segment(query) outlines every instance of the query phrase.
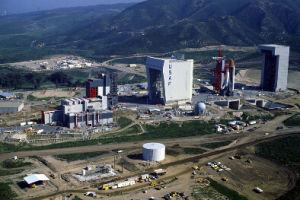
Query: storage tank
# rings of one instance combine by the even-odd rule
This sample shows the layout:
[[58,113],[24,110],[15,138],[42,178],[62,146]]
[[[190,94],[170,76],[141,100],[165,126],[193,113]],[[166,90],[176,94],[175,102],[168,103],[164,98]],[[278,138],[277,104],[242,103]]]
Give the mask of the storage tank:
[[143,144],[143,159],[149,161],[161,161],[165,159],[165,145],[164,145],[160,143],[145,143],[147,144]]
[[206,110],[206,105],[202,102],[198,102],[195,107],[195,112],[197,115],[204,114]]

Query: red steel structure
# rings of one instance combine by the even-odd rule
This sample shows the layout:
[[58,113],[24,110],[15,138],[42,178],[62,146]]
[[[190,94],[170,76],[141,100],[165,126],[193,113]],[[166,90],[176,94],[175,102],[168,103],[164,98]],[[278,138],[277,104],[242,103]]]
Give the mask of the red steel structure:
[[213,59],[217,61],[217,63],[216,68],[212,70],[212,84],[217,92],[218,93],[220,93],[222,89],[223,81],[224,83],[224,78],[226,74],[227,68],[228,70],[228,65],[226,65],[226,61],[222,54],[221,46],[219,46],[219,53],[218,57],[213,57]]
[[98,95],[98,88],[96,87],[93,87],[89,88],[89,93],[87,94],[89,94],[88,98],[96,98]]

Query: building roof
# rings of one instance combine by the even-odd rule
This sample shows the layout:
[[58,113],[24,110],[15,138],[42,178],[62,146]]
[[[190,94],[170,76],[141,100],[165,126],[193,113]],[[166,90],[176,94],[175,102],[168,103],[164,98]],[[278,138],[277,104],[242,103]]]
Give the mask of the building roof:
[[43,174],[31,174],[29,175],[25,177],[24,176],[24,181],[28,184],[32,184],[39,181],[48,181],[49,179]]
[[17,96],[13,93],[3,92],[4,93],[0,93],[0,96],[5,97],[12,97]]
[[7,107],[19,107],[22,103],[23,105],[23,102],[13,101],[0,101],[0,108]]

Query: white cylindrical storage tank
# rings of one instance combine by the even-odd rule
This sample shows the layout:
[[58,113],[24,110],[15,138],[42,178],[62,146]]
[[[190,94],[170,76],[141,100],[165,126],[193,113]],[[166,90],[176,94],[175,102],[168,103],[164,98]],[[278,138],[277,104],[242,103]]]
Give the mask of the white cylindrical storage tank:
[[147,144],[143,144],[143,159],[149,161],[161,161],[165,159],[165,145],[158,143],[145,143]]

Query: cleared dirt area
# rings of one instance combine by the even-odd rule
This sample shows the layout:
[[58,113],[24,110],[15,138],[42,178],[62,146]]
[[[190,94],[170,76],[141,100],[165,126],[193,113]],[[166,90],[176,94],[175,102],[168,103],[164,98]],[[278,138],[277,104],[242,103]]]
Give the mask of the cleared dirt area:
[[[215,161],[220,162],[230,168],[231,168],[231,171],[227,171],[217,172],[210,167],[205,165],[204,170],[208,173],[213,176],[216,181],[220,182],[230,188],[246,196],[250,200],[275,199],[283,194],[294,186],[296,180],[295,175],[292,171],[284,167],[270,161],[253,155],[246,151],[235,151]],[[230,160],[228,156],[234,156],[236,153],[243,154],[241,159]],[[258,194],[253,191],[254,187],[258,187],[264,190],[263,194]],[[229,181],[225,182],[221,181],[222,177],[227,177]]]
[[[255,69],[248,69],[246,70],[240,70],[236,77],[237,81],[241,83],[254,85],[258,85],[260,84],[261,74],[261,70]],[[300,73],[299,71],[289,70],[288,79],[288,86],[289,88],[300,89],[300,78],[299,80]]]
[[[97,188],[89,188],[86,184],[85,188],[91,191],[96,191],[98,195],[96,199],[103,199],[116,200],[131,199],[135,200],[142,199],[146,199],[153,197],[160,199],[166,194],[173,192],[183,192],[187,196],[192,197],[195,188],[202,187],[201,192],[210,199],[219,200],[228,198],[218,192],[213,188],[209,186],[204,186],[203,183],[199,183],[199,179],[209,177],[223,185],[236,191],[245,196],[250,200],[255,200],[274,199],[293,187],[295,180],[295,174],[288,169],[270,161],[253,155],[250,147],[248,150],[244,150],[241,152],[240,150],[201,159],[199,161],[195,160],[196,163],[190,162],[175,166],[167,167],[167,175],[160,177],[160,190],[156,189],[156,187],[152,187],[147,183],[138,183],[133,186],[121,189],[107,191],[97,190]],[[205,164],[211,161],[217,161],[231,168],[231,171],[217,172]],[[83,199],[92,199],[89,197],[84,196],[82,191],[71,191],[56,196],[55,199],[61,199],[66,195],[71,193],[78,196]],[[201,171],[196,170],[196,175],[192,177],[193,168],[191,167],[196,164],[204,166]],[[243,154],[241,159],[230,160],[228,157],[237,154],[235,153]],[[253,188],[258,186],[264,190],[263,194],[258,194],[253,191]],[[221,180],[224,176],[228,178],[227,183]],[[251,159],[251,164],[246,161]],[[64,184],[56,184],[63,187]],[[124,176],[128,175],[127,171]],[[197,198],[200,199],[207,199],[205,198]]]
[[38,98],[55,97],[63,97],[70,98],[74,96],[74,91],[70,90],[68,91],[60,89],[50,89],[41,91],[33,92],[32,94],[33,96]]

